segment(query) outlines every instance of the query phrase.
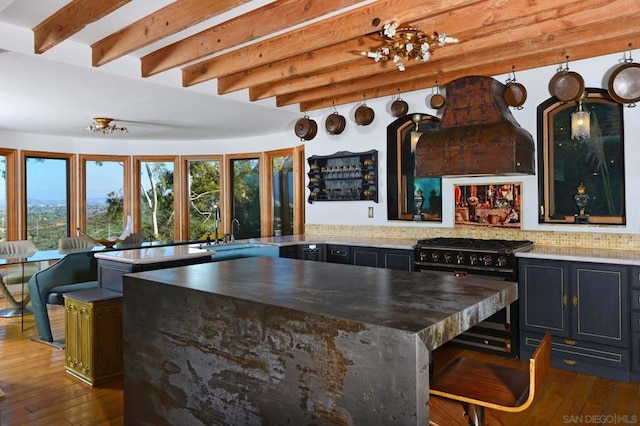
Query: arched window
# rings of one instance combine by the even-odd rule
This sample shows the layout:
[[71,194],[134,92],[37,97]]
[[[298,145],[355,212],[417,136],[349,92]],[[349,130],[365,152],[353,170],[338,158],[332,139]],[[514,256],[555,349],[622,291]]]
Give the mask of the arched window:
[[[623,105],[612,100],[603,89],[587,89],[585,99],[581,102],[561,102],[555,96],[538,106],[538,145],[537,150],[539,193],[539,223],[579,223],[620,225],[625,223]],[[575,129],[579,122],[583,125],[583,132]],[[575,113],[581,110],[587,114],[588,118]]]
[[[442,221],[442,209],[441,178],[437,177],[421,178],[415,178],[415,157],[412,147],[412,132],[416,132],[416,126],[412,119],[414,113],[398,118],[387,127],[387,192],[388,220],[414,220],[414,216],[418,211],[415,203],[416,193],[419,189],[424,199],[421,210],[423,220]],[[419,133],[438,126],[439,118],[426,114],[419,114],[421,118],[417,131]]]

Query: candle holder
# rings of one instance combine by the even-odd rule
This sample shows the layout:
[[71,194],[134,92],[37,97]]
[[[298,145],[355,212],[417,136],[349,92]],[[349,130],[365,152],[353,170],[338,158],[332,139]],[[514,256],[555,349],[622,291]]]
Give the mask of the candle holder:
[[422,190],[418,189],[415,194],[414,199],[414,205],[416,209],[416,213],[414,214],[413,219],[415,221],[422,221],[423,219],[422,214],[422,210],[421,210],[423,206],[425,198],[424,198]]
[[586,189],[581,181],[581,183],[577,188],[577,192],[574,197],[575,202],[579,209],[579,214],[574,215],[576,224],[587,224],[588,222],[589,215],[585,213],[585,209],[588,203],[590,196],[586,193]]

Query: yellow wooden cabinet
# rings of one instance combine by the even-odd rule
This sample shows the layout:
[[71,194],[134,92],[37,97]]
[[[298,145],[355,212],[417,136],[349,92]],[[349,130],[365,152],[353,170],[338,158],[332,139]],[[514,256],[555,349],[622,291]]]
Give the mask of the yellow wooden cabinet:
[[65,294],[65,358],[66,372],[88,384],[93,386],[122,376],[123,367],[122,326],[122,294],[100,288],[72,292]]

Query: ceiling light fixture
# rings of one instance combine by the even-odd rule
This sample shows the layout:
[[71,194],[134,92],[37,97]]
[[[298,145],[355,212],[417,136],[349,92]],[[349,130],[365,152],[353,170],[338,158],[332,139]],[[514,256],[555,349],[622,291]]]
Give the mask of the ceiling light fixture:
[[571,113],[571,139],[581,139],[590,138],[590,112],[583,109],[583,102],[578,100],[578,106],[577,110]]
[[116,131],[120,131],[122,133],[127,133],[128,129],[125,127],[117,127],[115,124],[111,125],[109,124],[115,119],[103,117],[97,117],[93,119],[93,123],[86,127],[85,126],[85,130],[89,132],[100,132],[104,134],[110,134]]
[[384,43],[374,52],[361,52],[361,55],[371,58],[378,62],[382,60],[394,62],[398,70],[405,71],[405,63],[412,60],[425,62],[428,61],[435,48],[443,46],[447,44],[458,43],[459,39],[452,37],[448,37],[443,33],[437,33],[427,34],[420,30],[409,27],[398,28],[399,26],[395,21],[384,25],[379,34]]

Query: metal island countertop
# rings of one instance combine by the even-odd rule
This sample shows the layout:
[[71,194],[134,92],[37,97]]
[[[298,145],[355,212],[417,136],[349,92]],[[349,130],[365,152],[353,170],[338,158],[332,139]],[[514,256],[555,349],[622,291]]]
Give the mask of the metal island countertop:
[[135,425],[142,420],[156,424],[194,423],[217,424],[347,424],[428,424],[428,390],[430,351],[517,299],[517,283],[476,276],[457,277],[440,273],[420,273],[269,257],[233,260],[131,274],[124,278],[124,303],[125,421]]

